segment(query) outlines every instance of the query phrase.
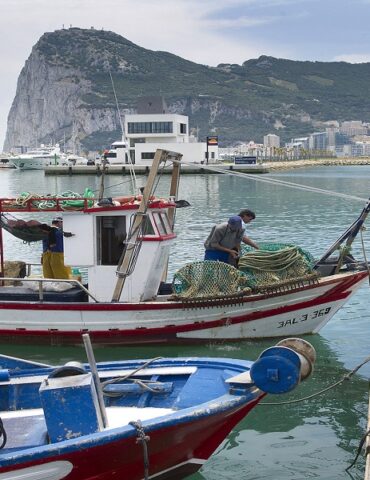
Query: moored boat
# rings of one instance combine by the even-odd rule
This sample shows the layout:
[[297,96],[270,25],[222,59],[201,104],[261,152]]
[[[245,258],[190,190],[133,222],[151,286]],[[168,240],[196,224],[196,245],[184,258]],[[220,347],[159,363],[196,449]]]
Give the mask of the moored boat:
[[59,144],[54,145],[42,145],[38,148],[31,150],[21,154],[12,156],[11,159],[12,164],[19,170],[40,170],[44,169],[47,165],[67,164],[61,151]]
[[0,355],[2,400],[0,411],[0,479],[5,480],[25,478],[32,480],[80,480],[118,478],[122,480],[139,480],[144,479],[179,480],[199,470],[233,428],[269,393],[288,393],[311,374],[316,353],[311,345],[301,339],[287,339],[264,351],[255,362],[221,358],[163,358],[95,363],[89,337],[83,335],[89,364],[77,364],[73,362],[57,367]]
[[[36,279],[22,279],[22,285],[0,286],[0,339],[20,343],[78,343],[81,331],[88,331],[94,342],[105,344],[124,344],[202,342],[299,335],[318,332],[351,297],[369,275],[366,263],[342,256],[333,260],[331,255],[344,242],[348,245],[352,242],[368,214],[370,207],[368,202],[360,215],[344,234],[312,268],[309,274],[261,287],[241,288],[239,282],[233,292],[222,290],[213,295],[192,294],[188,297],[173,291],[177,283],[163,284],[171,246],[176,238],[173,228],[174,210],[182,205],[176,198],[177,175],[179,170],[179,155],[159,150],[156,154],[143,194],[120,197],[115,199],[71,198],[48,198],[49,210],[63,215],[65,231],[73,233],[65,240],[65,262],[69,265],[87,268],[87,282],[83,285],[76,280],[63,281],[73,288],[54,291],[47,287],[56,280]],[[2,226],[26,241],[32,241],[30,237],[22,237],[22,228],[16,228],[7,222],[8,215],[23,212],[40,212],[36,203],[43,200],[30,198],[17,204],[14,199],[0,199]],[[157,198],[153,196],[156,170],[168,158],[176,160],[169,198]],[[205,284],[204,279],[219,279],[220,262],[213,262],[211,273],[203,269],[197,283]]]

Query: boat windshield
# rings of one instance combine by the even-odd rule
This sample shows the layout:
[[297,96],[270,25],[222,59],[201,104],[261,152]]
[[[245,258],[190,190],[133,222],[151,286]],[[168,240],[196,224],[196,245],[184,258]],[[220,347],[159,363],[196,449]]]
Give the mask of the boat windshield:
[[154,212],[153,214],[153,218],[158,231],[160,235],[168,235],[172,233],[172,229],[169,222],[167,215],[165,212]]

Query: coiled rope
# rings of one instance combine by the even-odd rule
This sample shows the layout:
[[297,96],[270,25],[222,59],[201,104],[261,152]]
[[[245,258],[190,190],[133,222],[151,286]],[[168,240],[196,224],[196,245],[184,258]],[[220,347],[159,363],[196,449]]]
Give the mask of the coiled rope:
[[55,208],[57,202],[54,200],[57,199],[69,198],[67,199],[76,198],[81,198],[82,194],[71,191],[67,191],[60,194],[54,195],[41,195],[34,193],[26,192],[22,192],[20,196],[16,198],[13,205],[21,207],[26,207],[30,203],[32,203],[32,206],[41,210],[45,210]]
[[[134,381],[137,383],[140,381],[130,378],[134,375],[141,370],[145,369],[147,366],[154,362],[163,358],[164,357],[156,357],[154,358],[149,360],[135,369],[135,370],[124,376],[116,377],[112,379],[107,380],[101,383],[102,390],[104,395],[109,396],[116,396],[120,395],[112,392],[108,392],[104,390],[107,385],[122,382],[127,380]],[[150,391],[154,391],[147,385],[146,384],[145,388]],[[141,381],[140,385],[144,386],[145,382]]]
[[291,247],[287,247],[277,251],[257,250],[249,252],[241,257],[238,264],[240,269],[250,269],[262,271],[280,271],[285,270],[292,266],[296,261],[302,258],[298,248],[293,246]]

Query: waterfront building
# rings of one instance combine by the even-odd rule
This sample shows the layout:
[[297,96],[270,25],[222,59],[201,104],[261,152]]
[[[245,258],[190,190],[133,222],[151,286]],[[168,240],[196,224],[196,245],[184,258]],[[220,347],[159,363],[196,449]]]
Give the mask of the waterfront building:
[[128,149],[131,161],[136,164],[151,164],[157,148],[174,151],[183,154],[183,162],[202,163],[214,163],[218,161],[218,142],[216,136],[208,136],[206,142],[200,142],[193,136],[189,134],[189,120],[187,116],[168,112],[164,99],[160,97],[146,97],[140,99],[137,108],[137,114],[126,114],[124,127],[126,140],[128,144]]
[[274,157],[279,150],[280,148],[280,138],[278,135],[272,134],[268,134],[263,137],[263,157],[268,158],[274,158]]
[[327,141],[327,148],[328,150],[332,150],[336,145],[336,134],[339,133],[339,127],[328,127],[327,129],[326,127]]
[[362,123],[362,121],[345,121],[341,123],[340,129],[339,129],[341,133],[348,135],[350,137],[357,135],[365,135],[369,132],[367,126]]
[[315,133],[310,134],[308,144],[309,142],[309,149],[312,150],[321,151],[326,150],[328,140],[328,136],[326,132],[315,132]]
[[275,147],[279,148],[280,146],[280,138],[278,135],[272,134],[268,134],[264,136],[263,141],[264,147]]

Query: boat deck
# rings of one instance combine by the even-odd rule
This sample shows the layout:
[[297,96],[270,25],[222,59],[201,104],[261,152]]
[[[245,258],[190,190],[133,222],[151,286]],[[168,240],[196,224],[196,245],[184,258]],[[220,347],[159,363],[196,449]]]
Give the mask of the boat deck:
[[[4,286],[0,288],[0,301],[18,301],[36,302],[40,300],[39,292],[23,286]],[[88,302],[88,297],[87,293],[79,288],[75,287],[65,291],[60,292],[50,291],[43,291],[43,301],[50,302]]]
[[[0,417],[3,421],[4,427],[7,434],[7,441],[6,446],[1,453],[5,453],[9,450],[21,448],[42,446],[49,443],[46,423],[44,413],[42,408],[36,409],[29,409],[13,411],[0,412]],[[132,421],[144,421],[167,415],[172,413],[176,410],[169,408],[160,408],[148,407],[144,408],[132,407],[106,407],[108,425],[105,430],[116,428],[128,425]]]

